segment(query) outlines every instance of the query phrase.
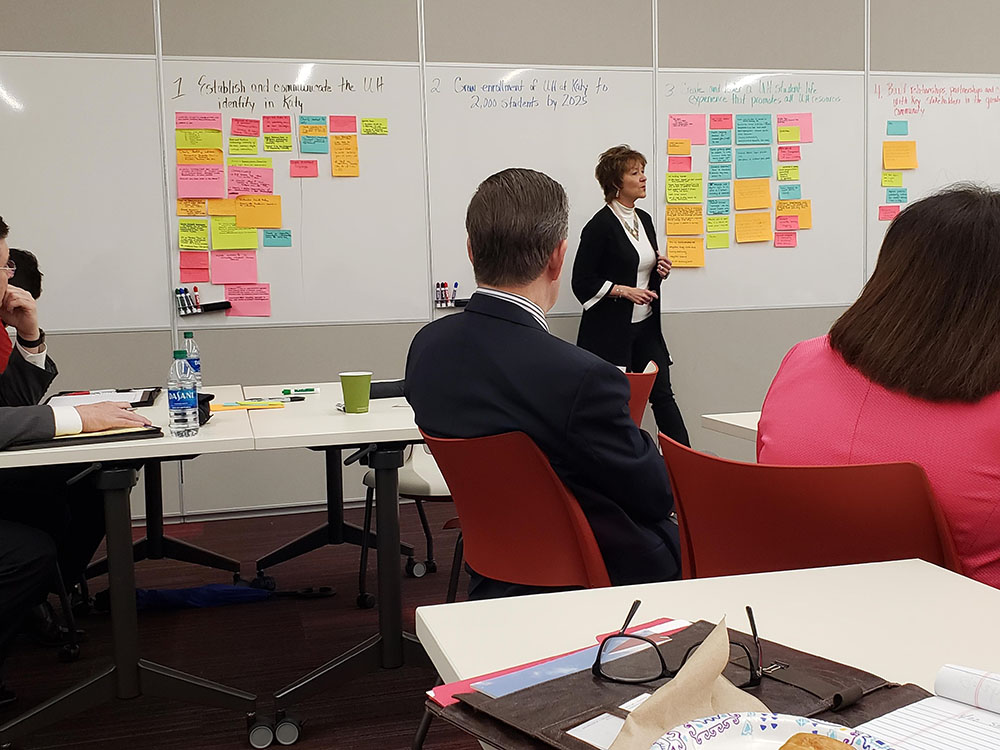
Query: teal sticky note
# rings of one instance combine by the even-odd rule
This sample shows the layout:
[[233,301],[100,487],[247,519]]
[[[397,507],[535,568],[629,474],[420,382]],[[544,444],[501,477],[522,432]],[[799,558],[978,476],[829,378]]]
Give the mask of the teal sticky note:
[[315,116],[299,115],[299,125],[326,125],[327,121],[326,116]]
[[736,114],[735,121],[736,145],[764,145],[773,143],[771,114]]
[[707,215],[726,215],[730,213],[730,202],[728,198],[709,198],[706,203],[706,211]]
[[708,159],[709,163],[730,163],[732,160],[732,147],[710,147]]
[[731,182],[709,182],[707,188],[707,198],[728,198],[731,194]]
[[907,188],[886,188],[886,204],[900,204],[908,202]]
[[300,136],[300,149],[301,153],[315,153],[324,154],[329,153],[329,139],[325,136]]
[[801,185],[796,183],[797,184],[778,184],[778,200],[797,200],[801,199]]
[[736,179],[770,177],[772,173],[772,159],[770,146],[765,147],[743,148],[736,149],[735,160]]
[[292,243],[291,229],[263,229],[263,247],[291,247]]
[[709,135],[708,146],[727,146],[732,144],[732,130],[710,130],[708,134]]
[[731,164],[717,164],[709,164],[709,171],[708,180],[732,180],[732,168]]
[[908,121],[904,120],[887,120],[886,134],[890,136],[908,136]]

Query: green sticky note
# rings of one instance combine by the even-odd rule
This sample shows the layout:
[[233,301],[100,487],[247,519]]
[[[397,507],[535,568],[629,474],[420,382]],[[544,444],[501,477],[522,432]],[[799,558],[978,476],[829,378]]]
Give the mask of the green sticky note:
[[730,228],[730,218],[728,214],[726,215],[722,215],[706,216],[706,231],[710,233],[721,232],[728,232]]
[[702,173],[667,173],[666,178],[666,199],[668,203],[701,203],[703,196]]
[[360,131],[361,135],[388,135],[388,125],[387,118],[361,118]]
[[[710,147],[708,159],[709,163],[728,163],[732,161],[732,147]],[[730,132],[728,131],[712,131],[715,132]]]
[[187,149],[196,148],[203,149],[207,148],[222,149],[222,132],[217,130],[197,129],[189,129],[187,130],[175,130],[175,136],[176,148],[181,149]]
[[709,174],[708,179],[714,181],[732,180],[732,164],[709,164]]
[[904,120],[888,120],[887,122],[886,135],[893,136],[908,136],[908,121]]
[[301,153],[319,153],[324,154],[329,153],[329,139],[325,136],[316,136],[304,135],[300,137],[300,149]]
[[707,186],[707,198],[716,198],[731,197],[731,183],[727,181],[723,182],[709,182]]
[[709,135],[708,144],[710,146],[724,146],[731,145],[732,141],[732,130],[710,130],[708,134]]
[[266,133],[263,135],[264,141],[264,152],[291,152],[293,149],[292,136],[290,133]]
[[771,114],[735,114],[735,136],[737,145],[764,145],[771,144],[773,140]]
[[881,183],[882,187],[902,187],[903,180],[903,176],[901,172],[890,172],[884,171],[882,174]]
[[777,170],[777,181],[796,181],[800,179],[799,172],[800,172],[799,165],[780,165]]
[[263,229],[263,247],[291,247],[292,243],[292,234],[291,229]]
[[801,199],[801,184],[794,184],[778,185],[778,200],[796,200]]
[[728,231],[721,233],[708,233],[706,236],[706,247],[709,249],[715,249],[730,248],[730,236]]
[[208,250],[208,221],[204,219],[179,218],[178,221],[178,245],[180,249],[201,250]]
[[255,158],[241,157],[232,157],[227,160],[228,166],[256,167],[259,168],[273,168],[272,157],[259,157]]
[[327,121],[326,116],[317,116],[299,115],[299,125],[326,125]]
[[236,227],[236,216],[211,216],[212,250],[252,249],[256,250],[258,246],[257,228]]
[[229,154],[252,154],[254,155],[258,153],[258,139],[253,137],[233,136],[229,138]]
[[706,205],[706,212],[708,216],[721,215],[728,215],[730,212],[730,203],[729,199],[723,198],[717,199],[708,199]]
[[886,188],[886,204],[900,204],[908,202],[908,193],[907,188]]

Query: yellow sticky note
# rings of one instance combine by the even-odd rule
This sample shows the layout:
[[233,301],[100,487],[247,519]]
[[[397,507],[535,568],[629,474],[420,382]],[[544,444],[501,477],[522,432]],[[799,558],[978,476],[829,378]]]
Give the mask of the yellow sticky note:
[[235,199],[208,199],[207,204],[207,212],[209,216],[235,216],[236,211],[235,204]]
[[911,140],[905,141],[883,141],[883,169],[892,170],[914,169],[918,167],[916,148],[916,142]]
[[665,222],[667,235],[697,235],[702,233],[704,229],[701,204],[667,204]]
[[291,152],[293,147],[292,140],[292,135],[289,133],[266,133],[263,135],[264,141],[264,152]]
[[777,181],[798,181],[800,178],[800,170],[799,165],[782,165],[777,167]]
[[667,254],[674,268],[693,267],[701,267],[705,266],[704,257],[704,239],[700,237],[667,237]]
[[223,153],[221,149],[207,148],[196,148],[192,149],[177,149],[177,164],[223,164]]
[[708,249],[715,249],[730,248],[730,237],[728,232],[724,232],[722,233],[708,233],[706,236],[706,244]]
[[357,135],[351,134],[349,135],[334,135],[330,137],[330,152],[332,177],[359,177],[359,161]]
[[311,124],[305,124],[300,126],[300,136],[304,135],[307,136],[327,136],[327,125]]
[[729,232],[730,228],[730,219],[729,215],[717,215],[706,217],[706,231],[710,233],[723,232]]
[[690,139],[668,139],[667,150],[667,155],[690,155],[691,151],[691,143]]
[[208,250],[208,219],[194,219],[182,218],[178,220],[178,239],[179,248],[193,250]]
[[282,224],[281,213],[281,195],[242,195],[235,198],[235,222],[237,227],[280,228]]
[[258,139],[253,137],[233,136],[229,138],[229,145],[228,150],[229,154],[252,154],[254,155],[258,153]]
[[675,172],[666,174],[666,199],[668,203],[701,203],[703,199],[702,178],[702,173],[680,172]]
[[177,199],[177,205],[176,214],[179,216],[206,216],[206,203],[204,199]]
[[881,183],[882,187],[903,187],[903,176],[901,172],[882,172]]
[[222,150],[222,132],[217,130],[197,129],[191,129],[189,130],[175,130],[175,136],[176,148],[181,149],[204,149],[209,148]]
[[259,168],[273,168],[272,157],[257,157],[253,158],[245,157],[232,157],[227,160],[228,166],[254,167]]
[[771,203],[770,182],[769,178],[760,178],[756,179],[734,180],[734,205],[736,210],[757,209],[769,208]]
[[777,138],[778,142],[797,142],[801,140],[799,126],[779,126],[777,129]]
[[213,216],[211,220],[212,240],[212,250],[250,249],[256,250],[258,246],[257,228],[250,228],[236,227],[236,216]]
[[777,200],[776,207],[776,216],[791,215],[795,215],[799,217],[799,229],[811,229],[811,200]]
[[740,213],[735,214],[735,237],[737,243],[741,243],[771,241],[773,237],[770,212]]
[[361,135],[388,135],[388,125],[387,118],[361,118]]

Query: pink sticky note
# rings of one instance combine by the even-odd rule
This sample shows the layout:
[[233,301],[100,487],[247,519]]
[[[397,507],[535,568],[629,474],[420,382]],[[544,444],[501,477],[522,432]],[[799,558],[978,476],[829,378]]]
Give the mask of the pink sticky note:
[[901,205],[895,204],[893,205],[880,205],[878,208],[878,221],[892,221],[901,210]]
[[705,114],[670,114],[668,118],[668,139],[689,139],[692,145],[706,145],[706,139]]
[[780,162],[795,161],[801,161],[800,146],[778,146],[777,160]]
[[287,115],[262,115],[263,133],[291,133],[291,117]]
[[177,198],[225,198],[225,169],[224,165],[199,164],[177,165]]
[[794,114],[776,114],[776,123],[777,127],[799,127],[799,142],[808,143],[813,142],[813,126],[811,113],[798,113]]
[[794,231],[799,229],[799,219],[798,215],[777,215],[775,221],[775,229],[777,230]]
[[260,137],[260,122],[258,119],[238,118],[233,118],[231,122],[231,135],[236,136],[243,136]]
[[331,115],[329,118],[329,133],[357,133],[357,120],[356,116]]
[[232,308],[226,311],[226,316],[269,317],[271,313],[270,294],[270,284],[231,284],[225,286],[225,298],[232,303]]
[[180,269],[209,269],[209,254],[206,252],[181,252],[180,253]]
[[318,177],[318,164],[317,160],[296,160],[294,159],[289,161],[290,177],[297,177],[301,178],[314,177]]
[[256,252],[250,251],[211,251],[211,280],[213,284],[257,283],[257,261]]
[[688,156],[670,156],[668,159],[668,172],[691,172],[692,164],[692,157]]
[[793,232],[774,232],[774,247],[781,247],[788,248],[797,246],[797,232],[791,231]]
[[222,117],[221,113],[203,112],[175,112],[175,129],[203,129],[222,130]]
[[228,166],[229,179],[228,198],[246,194],[273,194],[273,168]]
[[209,283],[209,269],[193,268],[180,268],[180,283]]
[[733,114],[710,114],[709,127],[711,129],[733,129]]

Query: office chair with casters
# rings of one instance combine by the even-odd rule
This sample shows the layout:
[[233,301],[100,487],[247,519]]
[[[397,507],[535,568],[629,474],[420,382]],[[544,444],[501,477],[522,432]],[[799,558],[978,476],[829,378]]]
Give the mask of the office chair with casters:
[[962,573],[949,529],[922,468],[914,463],[898,463],[833,466],[783,466],[736,462],[696,452],[660,434],[659,440],[673,490],[680,531],[683,572],[685,579],[916,558]]
[[633,420],[641,428],[643,418],[653,385],[658,373],[658,367],[655,362],[649,361],[641,373],[625,372],[626,377],[629,381],[630,389],[629,410]]

